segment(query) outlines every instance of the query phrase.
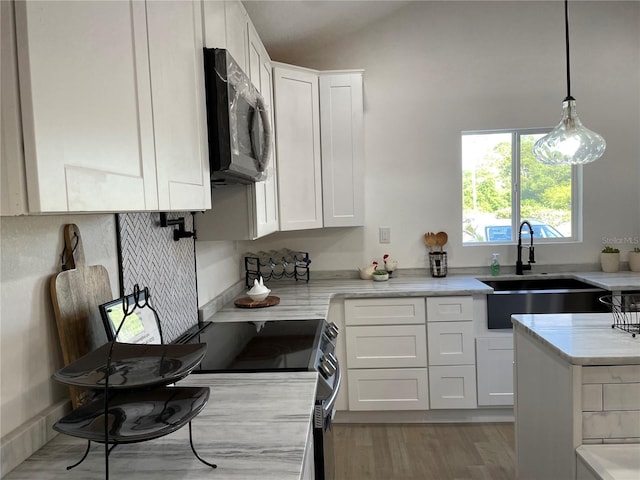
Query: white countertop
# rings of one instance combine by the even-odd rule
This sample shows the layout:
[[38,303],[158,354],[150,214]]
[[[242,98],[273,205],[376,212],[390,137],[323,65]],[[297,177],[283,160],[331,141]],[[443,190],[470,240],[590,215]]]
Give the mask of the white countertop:
[[[211,386],[210,398],[204,409],[192,422],[194,446],[202,458],[219,466],[214,471],[197,460],[190,449],[187,426],[167,436],[152,441],[117,446],[110,455],[110,478],[137,480],[253,480],[299,480],[315,395],[317,377],[315,372],[288,372],[284,373],[236,374],[193,374],[181,381],[181,385]],[[6,476],[2,480],[104,480],[104,446],[94,443],[90,454],[81,465],[69,471],[64,468],[80,459],[86,446],[85,441],[64,435],[59,435]]]
[[601,480],[638,480],[640,477],[640,444],[613,444],[609,445],[583,445],[577,448],[576,453],[584,462],[593,473]]
[[327,319],[330,301],[333,297],[354,298],[395,297],[484,294],[493,292],[492,288],[470,276],[452,276],[441,278],[399,276],[384,282],[375,282],[371,280],[350,279],[312,280],[308,283],[302,281],[294,282],[287,281],[283,282],[274,281],[266,283],[272,289],[271,295],[280,297],[280,304],[273,307],[248,309],[238,308],[231,302],[218,311],[213,318],[203,315],[205,320],[212,320],[216,322],[287,320]]
[[516,331],[529,335],[572,364],[579,365],[611,365],[640,364],[640,335],[633,338],[631,334],[612,327],[613,317],[610,313],[583,313],[579,314],[534,314],[512,315],[513,324]]
[[613,292],[620,291],[629,291],[636,290],[640,291],[640,272],[623,271],[621,272],[612,273],[598,272],[586,272],[575,274],[575,277],[599,287]]
[[[404,274],[400,271],[397,275],[384,282],[378,282],[349,278],[321,279],[311,279],[309,283],[302,281],[271,281],[266,284],[272,289],[271,294],[280,298],[280,305],[266,308],[246,309],[236,308],[232,301],[216,312],[213,318],[206,306],[202,308],[202,319],[218,322],[253,321],[285,320],[326,319],[328,315],[329,305],[332,298],[362,298],[458,295],[491,294],[494,290],[479,280],[538,278],[573,278],[582,280],[610,291],[640,290],[640,274],[632,272],[621,272],[613,274],[606,274],[602,272],[588,272],[552,274],[502,275],[498,277],[463,275],[451,275],[440,278]],[[244,292],[238,296],[245,296]]]

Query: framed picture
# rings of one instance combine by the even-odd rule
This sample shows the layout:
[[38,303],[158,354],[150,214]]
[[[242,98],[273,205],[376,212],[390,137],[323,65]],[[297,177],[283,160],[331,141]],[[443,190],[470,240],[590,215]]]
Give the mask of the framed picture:
[[[137,306],[136,303],[136,296],[132,294],[126,296],[129,311],[134,310],[126,318],[119,332],[117,341],[123,343],[146,344],[161,344],[162,340],[155,312],[147,305],[148,299],[144,290],[140,290],[137,294]],[[99,306],[100,311],[109,341],[112,341],[125,316],[123,300],[124,297],[106,303]]]

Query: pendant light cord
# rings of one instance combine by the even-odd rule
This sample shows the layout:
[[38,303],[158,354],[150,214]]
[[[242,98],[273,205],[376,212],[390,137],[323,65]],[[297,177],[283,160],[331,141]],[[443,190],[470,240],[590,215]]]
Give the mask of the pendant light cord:
[[570,67],[570,60],[569,37],[568,9],[568,0],[565,0],[564,4],[565,8],[565,33],[566,55],[566,60],[567,82],[567,96],[564,101],[575,100],[571,95]]

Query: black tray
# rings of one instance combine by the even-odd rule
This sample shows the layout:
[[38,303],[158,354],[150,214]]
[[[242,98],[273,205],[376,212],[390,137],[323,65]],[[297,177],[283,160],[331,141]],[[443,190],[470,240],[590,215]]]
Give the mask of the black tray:
[[[109,389],[127,389],[151,387],[166,385],[175,382],[189,374],[202,360],[206,352],[206,344],[138,344],[114,343],[108,382]],[[105,384],[107,357],[111,343],[108,343],[75,361],[54,374],[54,379],[64,384],[93,389],[104,388]]]
[[[151,390],[131,391],[118,391],[110,395],[108,406],[108,417],[109,427],[108,444],[140,442],[164,436],[177,430],[193,419],[206,405],[210,392],[209,387],[163,387]],[[53,427],[58,432],[96,442],[105,443],[104,421],[104,394],[99,394],[88,404],[78,408],[55,423]]]

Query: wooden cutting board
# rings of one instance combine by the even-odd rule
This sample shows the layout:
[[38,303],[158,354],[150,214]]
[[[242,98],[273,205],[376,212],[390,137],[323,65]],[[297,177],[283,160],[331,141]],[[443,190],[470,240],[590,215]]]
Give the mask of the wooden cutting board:
[[243,308],[259,308],[277,305],[280,303],[280,298],[276,296],[269,296],[263,300],[259,301],[255,301],[247,296],[236,299],[234,303],[236,307]]
[[[84,251],[79,229],[76,224],[67,224],[64,228],[64,238],[65,248],[63,256],[63,271],[53,276],[50,282],[50,289],[63,357],[65,366],[107,342],[106,332],[103,325],[98,306],[113,299],[108,272],[105,267],[100,265],[88,266],[85,263]],[[80,404],[84,395],[83,390],[71,389],[71,400],[74,408]]]

